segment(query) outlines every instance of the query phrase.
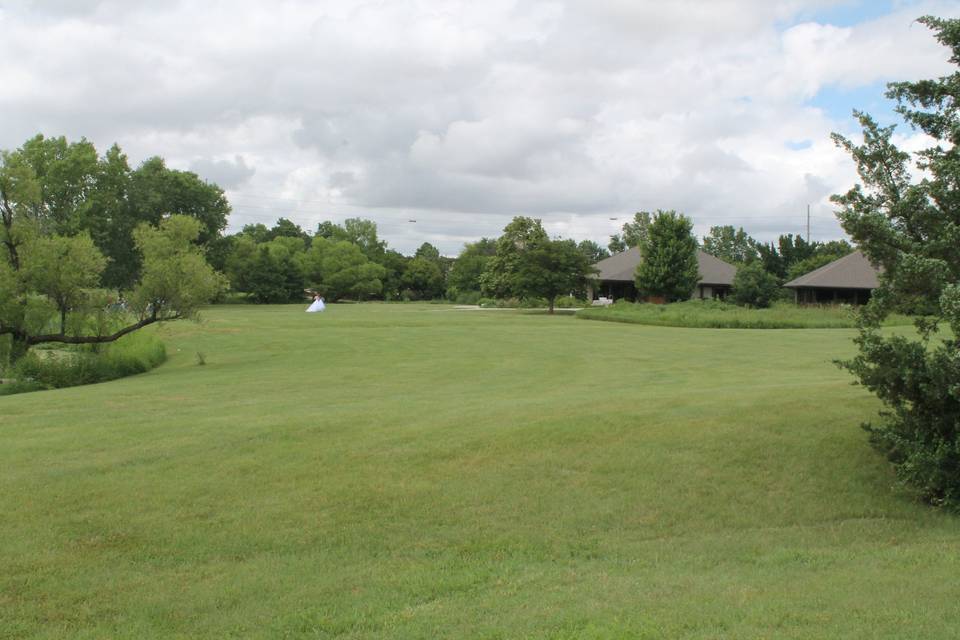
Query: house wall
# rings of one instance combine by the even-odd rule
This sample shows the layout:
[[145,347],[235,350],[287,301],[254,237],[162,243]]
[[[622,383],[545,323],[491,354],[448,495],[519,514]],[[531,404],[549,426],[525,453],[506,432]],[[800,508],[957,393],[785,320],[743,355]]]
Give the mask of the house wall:
[[856,305],[865,304],[869,301],[872,291],[868,289],[843,289],[799,287],[794,290],[795,300],[798,304],[852,304]]
[[731,287],[727,285],[714,285],[701,284],[692,292],[691,299],[717,299],[722,300],[726,298],[730,291]]
[[[596,289],[592,294],[591,300],[601,296],[617,300],[638,301],[638,294],[634,283],[622,281],[601,281]],[[724,299],[729,293],[730,287],[726,285],[698,285],[691,293],[690,299]]]

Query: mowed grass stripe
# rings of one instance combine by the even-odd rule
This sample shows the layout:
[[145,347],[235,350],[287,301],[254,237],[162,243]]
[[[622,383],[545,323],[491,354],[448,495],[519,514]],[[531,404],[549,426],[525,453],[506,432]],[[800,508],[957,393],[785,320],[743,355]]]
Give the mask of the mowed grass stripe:
[[878,408],[831,360],[852,353],[849,330],[742,331],[648,327],[507,312],[461,312],[435,305],[336,305],[323,315],[305,315],[300,306],[211,308],[200,325],[180,323],[161,328],[172,359],[148,374],[111,383],[0,399],[0,545],[0,637],[867,637],[947,637],[958,624],[958,523],[891,491],[892,476],[856,426]]

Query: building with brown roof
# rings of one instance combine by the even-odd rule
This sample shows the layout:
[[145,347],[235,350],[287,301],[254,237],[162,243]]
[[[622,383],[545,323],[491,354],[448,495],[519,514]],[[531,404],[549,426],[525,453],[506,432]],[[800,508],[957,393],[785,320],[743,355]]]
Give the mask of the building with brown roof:
[[[600,284],[595,294],[614,300],[627,299],[636,301],[637,293],[635,282],[636,270],[642,259],[639,248],[635,247],[598,262],[593,267],[599,271],[596,277]],[[731,288],[736,271],[736,267],[698,249],[697,258],[700,277],[696,287],[691,293],[691,298],[724,298]]]
[[864,304],[869,300],[873,290],[879,286],[879,277],[881,269],[872,265],[865,255],[858,250],[793,280],[783,285],[794,291],[795,301],[801,304],[834,304],[839,303]]

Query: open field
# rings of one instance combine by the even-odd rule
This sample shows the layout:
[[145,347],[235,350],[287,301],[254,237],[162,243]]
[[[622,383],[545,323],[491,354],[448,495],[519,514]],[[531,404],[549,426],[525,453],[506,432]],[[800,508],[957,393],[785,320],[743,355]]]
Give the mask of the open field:
[[[750,309],[714,300],[693,300],[671,304],[629,303],[621,302],[608,307],[590,307],[577,313],[580,318],[585,319],[659,326],[699,328],[769,329],[828,328],[855,328],[855,309],[849,306],[801,306],[791,303],[780,303],[765,309]],[[900,326],[912,324],[912,320],[908,315],[892,314],[884,320],[884,326]]]
[[929,510],[892,489],[893,477],[857,425],[876,411],[876,402],[829,361],[852,353],[851,330],[695,330],[580,321],[568,316],[456,310],[436,305],[351,305],[314,315],[297,306],[211,308],[201,325],[182,323],[162,327],[170,360],[147,374],[98,385],[0,398],[0,638],[950,638],[960,626],[960,519]]

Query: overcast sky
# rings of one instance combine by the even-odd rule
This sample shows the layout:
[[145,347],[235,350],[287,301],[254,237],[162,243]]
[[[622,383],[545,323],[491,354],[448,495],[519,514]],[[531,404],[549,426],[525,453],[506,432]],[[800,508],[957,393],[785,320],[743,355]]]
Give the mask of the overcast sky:
[[[946,52],[915,19],[921,15],[960,16],[960,1],[820,0],[486,0],[280,1],[0,0],[0,148],[15,148],[36,133],[91,139],[101,152],[117,141],[134,164],[158,154],[172,167],[191,170],[226,189],[233,208],[229,230],[285,216],[312,232],[319,221],[359,216],[374,220],[390,246],[410,254],[424,239],[454,256],[466,241],[497,235],[514,214],[540,217],[553,235],[604,242],[635,210],[676,209],[692,217],[701,235],[712,225],[733,224],[762,239],[804,231],[807,204],[812,205],[812,239],[842,238],[828,195],[848,189],[855,179],[853,164],[831,143],[829,132],[856,133],[850,109],[863,108],[886,122],[895,118],[882,94],[887,81],[932,77],[950,72]],[[903,145],[918,149],[924,142],[902,125]]]

